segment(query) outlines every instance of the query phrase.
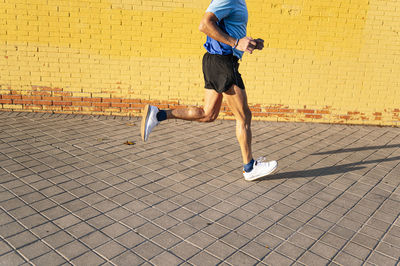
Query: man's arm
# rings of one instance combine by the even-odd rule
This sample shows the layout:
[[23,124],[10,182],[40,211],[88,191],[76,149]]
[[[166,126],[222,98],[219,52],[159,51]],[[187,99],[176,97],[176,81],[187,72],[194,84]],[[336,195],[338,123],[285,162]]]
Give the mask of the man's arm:
[[[206,12],[201,21],[199,28],[199,30],[207,35],[213,39],[231,46],[234,47],[236,43],[237,39],[230,36],[224,32],[217,26],[218,18],[211,12]],[[263,40],[259,39],[255,40],[250,37],[246,36],[238,41],[236,49],[247,52],[252,53],[254,49],[263,49]]]

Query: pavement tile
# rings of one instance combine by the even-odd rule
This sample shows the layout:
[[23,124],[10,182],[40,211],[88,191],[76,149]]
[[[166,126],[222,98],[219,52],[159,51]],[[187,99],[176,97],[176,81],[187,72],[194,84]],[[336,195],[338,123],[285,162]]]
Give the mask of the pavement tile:
[[126,251],[127,249],[120,244],[115,241],[110,241],[96,248],[95,251],[103,256],[109,260],[110,260],[113,258],[118,256]]
[[365,261],[367,257],[368,257],[372,250],[358,244],[351,241],[350,241],[343,250],[349,254],[353,255],[355,257],[364,261]]
[[106,215],[102,214],[101,214],[97,216],[86,220],[88,224],[92,226],[97,229],[101,229],[115,222],[114,221]]
[[163,231],[161,228],[155,225],[150,223],[147,223],[143,225],[136,229],[136,232],[142,236],[143,236],[149,239],[157,235]]
[[168,215],[164,215],[154,220],[154,223],[164,229],[167,230],[172,227],[178,224],[180,222],[176,219],[175,219]]
[[112,262],[117,265],[137,265],[142,264],[146,261],[140,257],[132,252],[130,251],[125,251],[125,252],[118,256],[112,259],[111,262]]
[[268,265],[291,265],[294,261],[291,259],[277,252],[270,252],[262,261]]
[[163,252],[163,249],[159,246],[149,241],[147,241],[133,248],[132,251],[134,251],[134,252],[147,260],[150,260]]
[[209,223],[207,227],[201,230],[211,236],[216,238],[219,239],[221,238],[230,232],[230,230],[216,223]]
[[107,212],[106,215],[112,219],[118,221],[119,221],[131,215],[131,211],[130,213],[128,210],[121,208],[118,205],[118,207],[112,210]]
[[87,252],[72,260],[71,262],[76,265],[99,265],[105,262],[105,260],[97,254],[96,253],[91,251],[87,251]]
[[398,265],[398,258],[395,259],[387,256],[379,252],[373,252],[369,258],[368,257],[368,262],[377,265],[377,264],[384,265]]
[[115,239],[115,240],[128,249],[130,249],[145,241],[145,238],[141,236],[138,233],[131,231],[128,232],[116,238]]
[[163,216],[163,212],[158,210],[159,209],[153,208],[147,208],[139,212],[139,215],[145,218],[146,219],[150,220],[154,220],[162,216]]
[[[363,261],[353,256],[353,255],[346,252],[341,252],[341,253],[337,255],[334,259],[334,262],[337,262],[338,264],[357,265],[362,265],[363,263]],[[383,264],[381,265],[385,265],[387,264]],[[380,263],[382,263],[381,261]]]
[[175,254],[177,256],[185,261],[192,257],[201,251],[201,249],[200,249],[194,245],[185,241],[182,241],[170,249],[171,253]]
[[23,231],[11,236],[6,238],[6,239],[11,245],[17,249],[22,247],[33,242],[37,241],[38,239],[35,235],[28,231]]
[[41,241],[37,241],[33,243],[23,247],[19,250],[24,256],[31,260],[35,258],[43,255],[51,251],[51,248],[45,244]]
[[359,231],[359,232],[367,235],[372,238],[377,240],[381,239],[385,232],[374,228],[366,225],[360,230]]
[[3,237],[9,237],[22,232],[26,229],[23,226],[16,222],[12,218],[9,220],[13,221],[6,224],[0,225],[0,235]]
[[11,251],[12,250],[12,246],[11,248],[10,246],[6,241],[2,240],[0,243],[0,255],[3,255]]
[[40,238],[42,238],[41,239],[45,237],[53,234],[61,230],[60,229],[60,228],[55,225],[55,224],[51,222],[47,222],[31,229],[31,233],[32,232]]
[[398,260],[400,257],[400,247],[396,247],[387,243],[382,242],[380,243],[379,243],[376,249],[378,251],[381,253],[391,257]]
[[353,238],[352,241],[370,249],[373,249],[377,244],[378,242],[379,241],[367,235],[361,233],[357,233]]
[[2,264],[7,265],[20,265],[26,261],[23,257],[16,252],[12,251],[13,252],[10,252],[1,256],[1,258]]
[[110,239],[110,238],[100,231],[95,231],[91,233],[82,237],[79,240],[86,245],[92,249],[94,249],[99,246],[109,241]]
[[71,236],[63,231],[59,231],[55,233],[43,238],[43,240],[53,248],[55,249],[68,243],[74,240]]
[[276,249],[279,253],[293,260],[295,260],[301,256],[305,251],[305,249],[303,249],[294,245],[289,242],[285,242],[277,248]]
[[162,233],[153,238],[152,239],[153,242],[165,249],[168,249],[182,241],[180,238],[174,235],[169,232],[166,231]]
[[129,229],[128,227],[123,225],[123,224],[118,223],[114,223],[102,229],[102,232],[109,237],[114,238],[115,238],[129,231]]
[[188,262],[194,265],[213,265],[217,264],[220,260],[217,258],[206,252],[202,251],[203,252],[200,252],[191,258]]
[[294,244],[299,247],[304,248],[302,249],[307,249],[314,244],[316,240],[315,240],[312,238],[298,232],[296,232],[288,238],[288,241]]
[[289,228],[283,226],[278,224],[274,224],[267,230],[266,231],[270,233],[270,234],[283,239],[287,239],[288,237],[294,233],[294,231]]
[[69,227],[76,224],[80,222],[81,220],[75,216],[71,214],[69,214],[65,216],[55,220],[53,222],[62,229]]
[[[334,247],[338,249],[342,248],[345,245],[346,241],[346,240],[338,236],[328,232],[329,233],[325,233],[320,239],[320,241],[322,241],[324,243]],[[352,239],[355,240],[355,239],[356,238]]]
[[32,228],[47,222],[48,220],[47,218],[42,216],[40,213],[37,213],[26,217],[19,220],[21,224],[28,228]]
[[26,204],[23,201],[17,198],[11,198],[7,200],[2,202],[2,206],[4,209],[5,210],[12,210],[23,206]]
[[73,241],[57,249],[61,254],[70,260],[71,260],[85,253],[89,250],[89,248],[80,242],[76,240],[77,241]]
[[357,222],[346,218],[342,218],[337,224],[338,225],[349,229],[354,231],[358,231],[363,225],[363,223]]
[[249,239],[245,237],[240,235],[234,231],[232,231],[230,232],[221,238],[222,241],[231,246],[238,249],[240,248],[246,244],[250,241]]
[[231,230],[234,230],[240,226],[243,222],[237,219],[232,217],[229,215],[227,215],[218,220],[217,223],[220,224],[225,227]]
[[306,265],[324,265],[328,264],[329,260],[325,259],[314,253],[310,251],[306,251],[299,259],[299,262],[301,262],[305,264]]
[[65,230],[75,237],[78,238],[87,235],[95,230],[95,228],[94,228],[85,222],[81,222],[79,223],[74,225],[66,229]]
[[332,223],[318,217],[315,217],[308,223],[314,227],[325,231],[332,227],[333,224]]
[[251,241],[240,249],[242,252],[258,260],[262,260],[265,256],[271,252],[271,250],[266,246],[261,245],[253,241]]
[[202,249],[206,248],[207,247],[211,244],[216,241],[216,238],[213,237],[207,234],[200,231],[192,235],[185,240],[188,241],[188,242]]
[[247,223],[244,223],[244,224],[237,228],[236,229],[235,231],[239,234],[249,239],[253,239],[257,236],[261,234],[262,230],[259,229]]
[[330,260],[337,254],[339,250],[338,249],[331,246],[322,242],[317,242],[309,249],[315,254],[317,254],[326,259]]
[[184,261],[174,255],[170,252],[166,251],[152,259],[150,262],[151,264],[156,265],[179,265]]
[[206,248],[206,252],[207,251],[212,255],[222,260],[226,259],[228,257],[233,254],[236,250],[228,245],[220,241],[217,241],[215,242]]

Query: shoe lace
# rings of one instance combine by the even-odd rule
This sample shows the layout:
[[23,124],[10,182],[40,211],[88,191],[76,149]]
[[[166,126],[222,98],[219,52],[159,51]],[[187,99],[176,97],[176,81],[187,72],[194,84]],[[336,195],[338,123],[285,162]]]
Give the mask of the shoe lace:
[[266,158],[264,157],[260,157],[256,159],[256,165],[259,163],[266,162]]

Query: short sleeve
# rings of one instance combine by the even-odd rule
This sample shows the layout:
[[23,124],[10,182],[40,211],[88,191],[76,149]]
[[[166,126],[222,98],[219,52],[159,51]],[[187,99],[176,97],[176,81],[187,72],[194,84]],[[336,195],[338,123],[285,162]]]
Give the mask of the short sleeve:
[[218,19],[220,21],[229,15],[233,9],[234,5],[233,1],[231,0],[213,0],[210,5],[207,9],[206,12],[212,12]]

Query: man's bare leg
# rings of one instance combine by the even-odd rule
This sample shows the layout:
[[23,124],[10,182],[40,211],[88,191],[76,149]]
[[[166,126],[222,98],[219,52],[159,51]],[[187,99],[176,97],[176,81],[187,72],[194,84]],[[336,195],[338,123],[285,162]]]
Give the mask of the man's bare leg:
[[225,98],[229,106],[235,117],[236,121],[236,134],[241,150],[244,165],[247,164],[253,159],[251,145],[252,136],[251,129],[251,112],[248,105],[246,92],[242,89],[235,85],[233,85],[225,94]]
[[167,119],[179,119],[192,121],[207,122],[211,122],[215,120],[218,116],[221,107],[223,95],[214,91],[216,90],[206,89],[205,91],[204,108],[199,107],[195,107],[181,108],[169,110],[165,110],[167,114]]
[[207,89],[205,92],[204,108],[199,107],[195,107],[181,108],[170,110],[159,110],[156,106],[146,105],[143,111],[141,125],[141,136],[143,141],[147,141],[150,133],[154,127],[158,125],[162,121],[168,119],[180,119],[193,121],[206,122],[211,122],[215,120],[218,116],[221,107],[223,95],[213,90]]

